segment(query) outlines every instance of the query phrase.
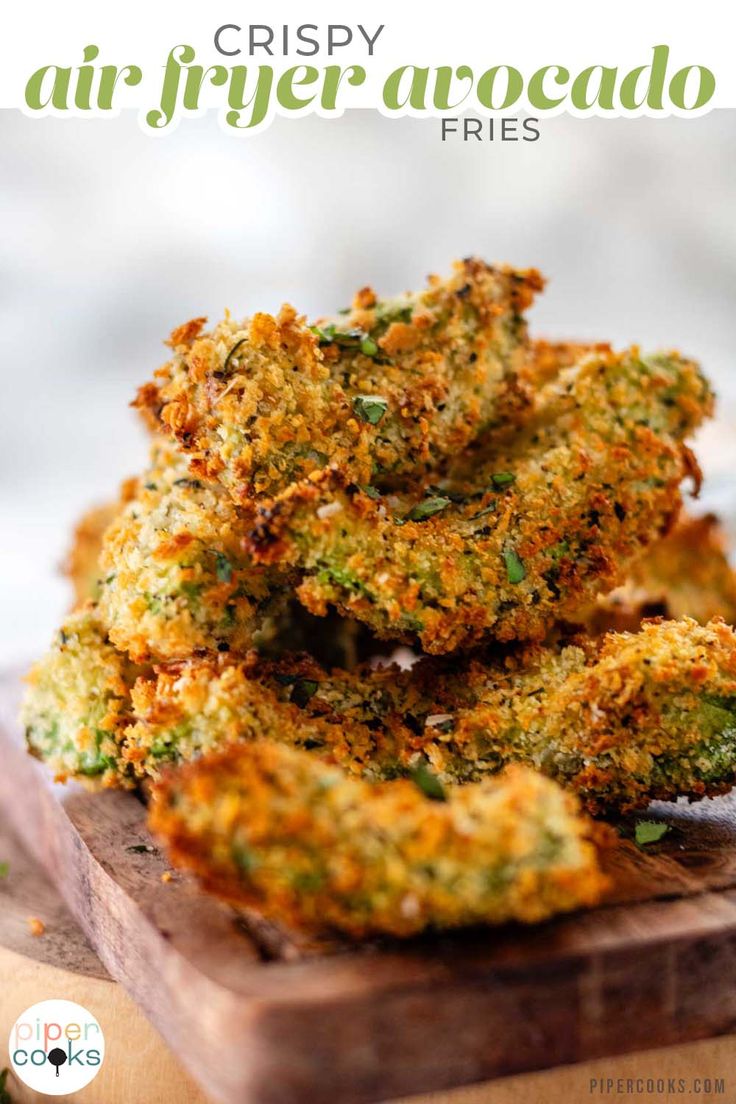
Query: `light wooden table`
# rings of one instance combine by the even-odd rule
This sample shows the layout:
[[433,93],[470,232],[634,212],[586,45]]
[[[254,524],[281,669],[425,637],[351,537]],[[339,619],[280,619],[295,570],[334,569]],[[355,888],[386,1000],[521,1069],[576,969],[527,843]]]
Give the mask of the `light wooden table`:
[[[72,1000],[91,1010],[106,1031],[107,1055],[99,1076],[84,1090],[61,1099],[82,1104],[208,1104],[209,1098],[195,1085],[124,990],[111,980],[49,883],[0,823],[0,861],[9,861],[10,874],[0,882],[0,1067],[8,1062],[5,1040],[17,1015],[35,1002],[56,997]],[[498,1080],[492,1083],[435,1095],[412,1098],[413,1104],[584,1104],[597,1101],[666,1104],[681,1104],[685,1095],[689,1101],[731,1104],[736,1100],[736,1035],[707,1041]],[[685,1092],[636,1093],[601,1092],[596,1088],[608,1078],[634,1081],[639,1078],[684,1081]],[[9,1086],[13,1104],[42,1104],[52,1098],[33,1093],[16,1083],[11,1075]],[[696,1080],[725,1078],[725,1094],[692,1092]],[[40,917],[47,927],[43,937],[31,936],[27,918]],[[632,1010],[631,1032],[637,1031],[636,1016]],[[326,1099],[313,1104],[334,1104]]]

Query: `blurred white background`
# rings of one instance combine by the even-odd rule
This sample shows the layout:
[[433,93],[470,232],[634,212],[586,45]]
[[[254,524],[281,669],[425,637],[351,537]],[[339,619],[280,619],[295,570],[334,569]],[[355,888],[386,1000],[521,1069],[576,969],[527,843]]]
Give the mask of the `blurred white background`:
[[194,315],[274,309],[287,299],[308,313],[325,313],[347,303],[356,288],[369,282],[386,294],[419,285],[428,271],[447,271],[452,258],[474,252],[491,259],[540,266],[551,283],[531,315],[536,333],[680,348],[701,358],[721,397],[718,422],[704,431],[700,445],[708,479],[701,505],[736,514],[736,400],[734,295],[736,291],[736,148],[733,112],[716,112],[696,120],[545,120],[538,143],[440,142],[438,120],[389,120],[362,110],[339,120],[279,120],[263,135],[245,140],[221,133],[213,116],[187,121],[164,139],[143,134],[132,114],[112,121],[32,120],[7,110],[0,113],[2,375],[0,415],[0,664],[15,662],[43,649],[70,598],[58,571],[73,521],[90,504],[113,496],[119,479],[143,466],[146,440],[127,404],[138,386],[166,356],[161,341],[175,325]]

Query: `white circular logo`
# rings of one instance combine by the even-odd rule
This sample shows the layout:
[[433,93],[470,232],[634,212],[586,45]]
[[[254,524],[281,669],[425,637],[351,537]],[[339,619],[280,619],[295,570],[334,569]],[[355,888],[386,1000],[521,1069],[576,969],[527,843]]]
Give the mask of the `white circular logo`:
[[36,1003],[20,1015],[11,1029],[9,1040],[9,1054],[14,1073],[22,1083],[39,1093],[51,1096],[63,1096],[83,1088],[91,1082],[99,1071],[104,1058],[105,1046],[103,1032],[96,1018],[84,1007],[68,1000],[53,999]]

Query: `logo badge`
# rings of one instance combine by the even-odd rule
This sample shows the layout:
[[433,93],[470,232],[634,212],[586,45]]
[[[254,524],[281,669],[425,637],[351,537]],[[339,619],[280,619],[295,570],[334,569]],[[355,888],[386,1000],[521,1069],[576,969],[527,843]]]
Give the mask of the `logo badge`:
[[82,1089],[91,1082],[100,1070],[105,1051],[104,1035],[98,1021],[88,1010],[72,1001],[54,999],[40,1002],[30,1007],[18,1017],[11,1029],[8,1046],[11,1064],[16,1077],[24,1084],[39,1093],[50,1096],[63,1096]]

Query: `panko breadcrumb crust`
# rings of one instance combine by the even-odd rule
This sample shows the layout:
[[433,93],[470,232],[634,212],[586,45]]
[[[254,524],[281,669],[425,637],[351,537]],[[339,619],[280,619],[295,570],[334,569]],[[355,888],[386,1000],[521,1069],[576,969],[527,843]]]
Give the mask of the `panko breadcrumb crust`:
[[92,609],[71,616],[47,657],[34,667],[23,710],[30,748],[48,761],[58,775],[83,775],[126,786],[158,778],[167,766],[193,760],[230,744],[265,738],[328,756],[348,771],[384,782],[428,766],[442,782],[458,784],[478,781],[517,761],[531,766],[575,792],[591,812],[625,811],[658,799],[715,794],[731,786],[736,768],[736,633],[720,620],[703,627],[690,620],[646,623],[638,633],[611,634],[596,641],[587,638],[448,659],[425,659],[407,671],[389,667],[326,672],[309,656],[288,656],[272,663],[256,655],[204,657],[153,669],[135,669],[111,647]]
[[139,661],[172,661],[200,652],[250,648],[269,619],[281,613],[288,597],[289,573],[256,565],[243,546],[248,519],[218,483],[205,483],[191,474],[186,459],[168,442],[160,438],[153,444],[150,467],[138,482],[135,494],[106,530],[100,556],[99,611],[113,643]]
[[534,772],[519,767],[472,786],[448,788],[443,800],[431,800],[410,780],[371,786],[312,755],[268,742],[236,746],[168,775],[155,789],[149,813],[150,827],[165,845],[175,865],[193,870],[208,889],[234,903],[255,907],[294,926],[317,930],[331,929],[358,938],[380,934],[410,936],[431,927],[450,928],[476,923],[538,922],[554,914],[598,902],[606,883],[598,865],[589,823],[580,814],[574,798]]
[[341,472],[322,471],[260,507],[249,547],[257,562],[294,569],[302,576],[296,593],[311,612],[323,615],[330,606],[363,622],[379,636],[418,644],[427,652],[442,654],[492,640],[543,639],[556,619],[572,619],[601,593],[620,583],[628,567],[671,527],[680,510],[680,484],[687,474],[699,475],[684,440],[710,412],[714,398],[697,365],[673,353],[644,357],[635,348],[624,353],[590,352],[571,368],[564,369],[537,393],[537,410],[518,427],[488,435],[479,451],[462,456],[444,480],[417,493],[384,495],[346,482]]
[[528,341],[523,313],[544,283],[538,271],[495,267],[473,258],[457,263],[448,280],[431,277],[425,291],[381,301],[369,288],[358,292],[348,313],[311,327],[289,305],[276,317],[261,313],[241,323],[227,317],[211,331],[203,334],[204,319],[198,319],[173,332],[170,342],[175,355],[139,393],[136,403],[152,426],[171,434],[191,457],[194,473],[223,483],[239,504],[261,495],[273,495],[295,481],[331,464],[339,467],[346,477],[359,483],[413,479],[442,464],[525,399],[518,389]]
[[[114,643],[138,661],[172,661],[209,651],[244,650],[265,640],[293,588],[313,615],[324,616],[331,606],[375,632],[440,653],[489,639],[541,638],[559,618],[606,626],[591,605],[654,543],[677,509],[679,481],[692,464],[680,440],[708,410],[712,399],[695,366],[674,356],[637,360],[637,353],[614,354],[604,346],[534,344],[529,376],[548,381],[510,430],[492,435],[481,451],[461,455],[441,484],[412,494],[386,495],[347,484],[333,471],[315,475],[266,506],[236,506],[223,488],[193,475],[183,454],[160,439],[154,443],[150,468],[133,486],[105,536],[96,585],[102,615]],[[631,421],[610,426],[618,409]],[[667,571],[665,554],[657,562],[660,575]],[[635,392],[637,372],[648,382]]]
[[127,655],[116,650],[101,627],[90,602],[68,616],[43,659],[34,665],[28,675],[21,715],[29,751],[47,763],[58,781],[74,778],[87,784],[114,787],[133,785],[121,760],[124,730],[132,719],[130,693],[137,676],[147,671],[131,662]]
[[644,806],[652,800],[720,793],[733,784],[736,767],[736,633],[720,621],[704,627],[690,620],[647,624],[637,634],[611,634],[600,640],[550,647],[532,646],[498,657],[483,655],[461,660],[427,660],[404,672],[391,668],[325,673],[308,659],[271,666],[193,663],[151,681],[140,680],[132,693],[136,722],[127,730],[124,755],[143,776],[156,776],[165,761],[190,760],[230,742],[264,737],[327,754],[347,769],[379,781],[397,778],[426,763],[444,783],[474,782],[514,762],[523,762],[575,791],[591,812],[624,811]]

